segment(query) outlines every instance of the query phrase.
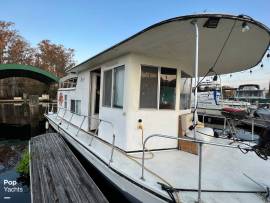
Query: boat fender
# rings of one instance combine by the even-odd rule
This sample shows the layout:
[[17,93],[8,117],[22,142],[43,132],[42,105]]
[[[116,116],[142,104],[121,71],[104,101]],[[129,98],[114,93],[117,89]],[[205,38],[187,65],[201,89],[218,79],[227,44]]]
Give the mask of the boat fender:
[[45,129],[48,130],[49,128],[49,124],[47,120],[45,123]]

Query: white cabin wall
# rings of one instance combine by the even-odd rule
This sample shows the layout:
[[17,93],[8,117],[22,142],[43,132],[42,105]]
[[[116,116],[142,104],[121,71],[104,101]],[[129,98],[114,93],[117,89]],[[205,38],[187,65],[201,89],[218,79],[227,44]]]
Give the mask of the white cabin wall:
[[[180,104],[180,91],[181,65],[175,61],[158,58],[153,58],[136,54],[128,54],[98,66],[97,68],[101,68],[100,103],[99,118],[113,123],[115,133],[116,137],[115,144],[120,148],[127,151],[140,150],[142,149],[141,140],[141,130],[137,129],[138,119],[142,119],[144,126],[144,139],[148,136],[154,134],[162,134],[178,137],[178,121],[179,115],[190,112],[190,110],[179,110]],[[176,110],[171,110],[143,109],[139,109],[140,91],[140,77],[141,65],[145,65],[162,66],[172,68],[177,68],[176,101]],[[103,71],[120,66],[125,65],[124,97],[123,102],[123,108],[105,107],[102,106],[103,85]],[[90,83],[90,69],[78,73],[78,80],[76,89],[72,90],[65,90],[59,89],[58,94],[61,92],[68,95],[68,110],[70,110],[70,100],[72,99],[81,100],[81,114],[85,115],[89,115]],[[153,148],[157,149],[164,148],[173,148],[177,147],[177,140],[172,140],[159,138],[155,138],[147,144],[147,148]],[[112,130],[111,126],[105,123],[102,123],[99,128],[98,135],[101,138],[110,143],[112,142]],[[79,126],[83,118],[74,115],[71,122]],[[86,119],[83,126],[83,129],[88,130],[88,120]],[[192,70],[186,70],[183,68],[185,72],[192,75]],[[67,120],[71,117],[67,113],[65,117]]]
[[[126,87],[127,89],[125,97],[126,104],[127,130],[127,139],[128,151],[137,150],[142,150],[141,137],[141,130],[137,128],[138,124],[138,119],[142,119],[144,127],[144,139],[148,136],[154,134],[161,134],[168,135],[176,137],[178,136],[178,123],[179,115],[190,112],[190,110],[180,110],[180,89],[181,69],[181,65],[175,61],[165,59],[157,58],[153,58],[136,54],[130,54],[130,63],[126,75]],[[164,66],[164,67],[177,68],[176,100],[176,106],[175,110],[167,110],[163,109],[159,110],[155,109],[139,109],[140,91],[140,77],[141,65]],[[147,147],[151,149],[170,148],[177,148],[177,140],[173,140],[161,138],[154,138],[148,142]],[[183,68],[184,71],[190,74],[192,73],[192,70],[186,70]]]
[[[77,100],[81,100],[81,114],[87,116],[89,111],[89,87],[90,77],[89,70],[88,70],[78,73],[78,77],[77,84],[76,88],[66,88],[68,89],[60,88],[58,91],[58,99],[61,91],[63,95],[67,95],[67,101],[68,99],[67,106],[67,110],[68,110],[65,115],[65,120],[69,120],[71,116],[70,109],[71,105],[71,101],[72,99]],[[82,116],[73,115],[72,119],[72,123],[78,126],[80,126],[81,123],[83,118]],[[88,130],[88,119],[85,119],[85,120],[82,127],[83,129]],[[64,101],[61,107],[64,108]]]
[[[126,100],[127,96],[126,96],[129,90],[126,85],[127,79],[127,75],[129,67],[129,56],[125,55],[101,65],[101,78],[100,101],[100,105],[99,118],[113,123],[115,135],[116,137],[115,142],[116,146],[117,146],[124,150],[127,150],[127,140],[126,133],[127,135],[126,120]],[[123,108],[107,107],[102,106],[103,86],[103,73],[106,69],[107,70],[124,65],[125,65],[125,70],[124,93]],[[102,123],[99,129],[99,137],[107,141],[107,142],[112,143],[112,130],[111,126],[105,123]]]

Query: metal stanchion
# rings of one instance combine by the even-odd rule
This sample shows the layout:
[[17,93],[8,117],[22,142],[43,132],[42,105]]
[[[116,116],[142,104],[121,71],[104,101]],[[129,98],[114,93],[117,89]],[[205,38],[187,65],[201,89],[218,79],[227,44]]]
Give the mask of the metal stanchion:
[[203,145],[200,141],[199,146],[199,173],[198,188],[198,203],[201,203],[201,180],[202,176],[201,178],[202,168],[202,145]]

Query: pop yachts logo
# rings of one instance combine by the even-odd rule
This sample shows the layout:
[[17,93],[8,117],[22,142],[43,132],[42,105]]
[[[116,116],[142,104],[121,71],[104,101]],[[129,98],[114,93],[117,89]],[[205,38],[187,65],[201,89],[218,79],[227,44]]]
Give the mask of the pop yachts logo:
[[23,188],[18,186],[18,185],[17,181],[4,180],[3,182],[4,186],[4,191],[7,192],[23,192]]

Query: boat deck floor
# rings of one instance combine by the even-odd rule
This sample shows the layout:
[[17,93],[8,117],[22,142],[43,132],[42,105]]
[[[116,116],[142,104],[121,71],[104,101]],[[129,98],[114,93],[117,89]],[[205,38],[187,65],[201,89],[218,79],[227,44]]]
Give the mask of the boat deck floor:
[[68,203],[69,202],[84,203],[89,202],[106,203],[108,202],[104,196],[75,156],[68,147],[61,136],[55,133],[47,133],[49,134],[40,135],[31,139],[30,144],[30,150],[31,166],[30,170],[31,186],[31,197],[33,203],[58,202]]
[[[270,186],[270,160],[265,161],[259,158],[255,153],[251,152],[244,155],[239,149],[226,148],[217,146],[203,145],[202,156],[202,190],[243,191],[239,193],[223,192],[202,192],[202,200],[206,202],[252,202],[266,202],[259,193],[264,189],[251,181],[244,173],[261,184]],[[162,190],[158,182],[164,182],[164,180],[175,188],[190,189],[198,189],[198,174],[199,160],[198,156],[179,150],[171,150],[153,151],[153,158],[145,160],[145,180],[141,180],[141,160],[142,152],[127,154],[116,149],[113,158],[113,162],[109,164],[111,167],[146,187],[167,197],[167,192]],[[111,146],[99,140],[94,138],[91,147],[89,144],[92,136],[82,131],[76,136],[77,129],[69,125],[63,120],[59,128],[65,134],[71,134],[66,138],[75,140],[86,147],[92,152],[96,154],[105,162],[110,163]],[[193,202],[197,200],[197,192],[179,192],[181,202]],[[205,140],[222,144],[238,145],[240,143],[231,143],[231,140],[212,138],[206,136]],[[60,119],[56,119],[54,115],[47,116],[57,124]],[[148,152],[145,157],[151,157]]]

